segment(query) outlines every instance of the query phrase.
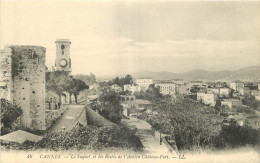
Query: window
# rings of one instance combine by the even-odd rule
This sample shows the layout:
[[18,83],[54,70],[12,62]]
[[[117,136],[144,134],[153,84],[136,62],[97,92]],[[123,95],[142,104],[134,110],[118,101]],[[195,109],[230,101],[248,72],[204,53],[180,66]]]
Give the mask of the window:
[[65,48],[65,47],[62,43],[61,48],[63,51]]
[[25,98],[22,99],[25,100]]
[[35,51],[33,53],[33,58],[37,58],[37,55]]
[[33,91],[31,92],[35,94],[35,91]]

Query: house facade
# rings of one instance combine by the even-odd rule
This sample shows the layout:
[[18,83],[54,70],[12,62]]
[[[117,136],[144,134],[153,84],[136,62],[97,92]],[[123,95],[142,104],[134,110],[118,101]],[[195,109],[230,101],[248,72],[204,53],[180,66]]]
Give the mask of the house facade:
[[151,84],[153,84],[153,79],[136,79],[136,83],[139,87],[140,85],[141,91],[146,91]]
[[157,83],[159,84],[155,84],[155,87],[159,88],[160,93],[164,95],[174,95],[176,94],[176,90],[175,87],[176,89],[176,84],[172,83]]

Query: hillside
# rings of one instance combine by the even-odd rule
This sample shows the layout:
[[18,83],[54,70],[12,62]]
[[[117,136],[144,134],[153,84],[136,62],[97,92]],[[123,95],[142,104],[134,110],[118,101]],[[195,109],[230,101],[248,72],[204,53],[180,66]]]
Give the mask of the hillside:
[[177,79],[181,78],[190,80],[193,79],[206,79],[217,80],[221,79],[230,80],[236,80],[238,79],[243,80],[241,79],[247,80],[247,79],[251,80],[260,79],[260,66],[254,66],[250,67],[244,68],[234,71],[213,71],[199,70],[195,70],[183,73],[174,73],[165,71],[161,72],[144,71],[130,74],[135,78],[152,78],[155,80]]

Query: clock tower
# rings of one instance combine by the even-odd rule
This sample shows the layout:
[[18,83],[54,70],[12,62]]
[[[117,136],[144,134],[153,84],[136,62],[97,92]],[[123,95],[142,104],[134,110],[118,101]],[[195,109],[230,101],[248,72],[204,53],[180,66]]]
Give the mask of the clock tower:
[[56,59],[55,63],[56,71],[66,71],[71,72],[71,66],[70,49],[70,45],[71,43],[69,39],[58,39],[55,41],[56,45]]

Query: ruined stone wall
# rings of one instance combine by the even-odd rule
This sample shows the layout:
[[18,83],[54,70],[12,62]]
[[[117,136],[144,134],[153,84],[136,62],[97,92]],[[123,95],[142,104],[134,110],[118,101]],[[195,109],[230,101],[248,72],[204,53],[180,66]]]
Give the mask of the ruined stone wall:
[[20,105],[23,111],[23,115],[21,119],[22,125],[29,128],[33,130],[45,130],[45,70],[45,53],[46,49],[42,47],[34,46],[11,46],[12,54],[12,69],[11,74],[13,82],[14,91],[13,92],[13,99],[14,103]]
[[11,75],[12,60],[11,57],[11,49],[7,46],[6,45],[5,49],[0,51],[0,98],[3,98],[12,102],[12,93],[13,87]]
[[46,114],[45,121],[46,119],[46,129],[49,129],[58,118],[69,108],[67,106],[63,106],[63,107],[60,108],[62,109],[54,110],[46,110],[47,113]]

